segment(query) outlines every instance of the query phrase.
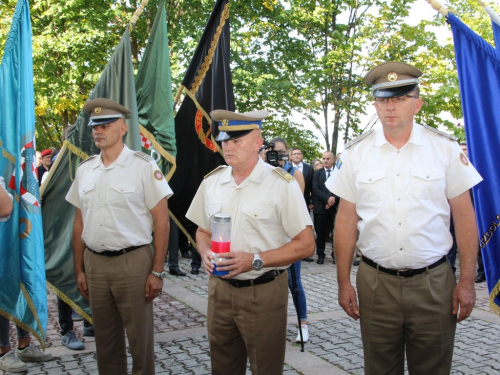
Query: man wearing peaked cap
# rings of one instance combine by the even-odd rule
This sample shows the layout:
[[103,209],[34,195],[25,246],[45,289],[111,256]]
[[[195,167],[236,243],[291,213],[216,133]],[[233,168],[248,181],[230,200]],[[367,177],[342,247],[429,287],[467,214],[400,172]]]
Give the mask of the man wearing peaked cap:
[[46,149],[41,152],[42,165],[41,163],[41,165],[37,167],[37,174],[38,178],[39,186],[41,185],[42,178],[45,173],[48,172],[49,167],[51,162],[51,156],[52,150],[50,149]]
[[[85,104],[84,111],[89,114],[94,142],[101,151],[100,155],[93,156],[80,164],[73,183],[65,199],[76,207],[73,235],[73,243],[77,286],[81,294],[90,301],[94,326],[99,374],[127,374],[127,358],[125,336],[126,329],[132,360],[132,374],[155,374],[153,300],[162,293],[165,255],[168,242],[169,227],[167,199],[173,194],[154,160],[146,154],[130,150],[122,141],[127,129],[124,119],[131,111],[112,100],[100,98],[91,100]],[[155,229],[153,254],[151,245],[153,224]]]
[[[211,118],[218,123],[224,157],[228,167],[220,167],[204,178],[185,216],[199,226],[196,235],[197,249],[201,256],[206,273],[210,275],[207,316],[212,375],[245,374],[248,356],[253,374],[269,375],[282,374],[285,356],[288,285],[286,269],[291,263],[312,255],[315,247],[311,220],[299,185],[290,175],[280,168],[274,168],[259,157],[258,153],[263,143],[261,135],[262,120],[270,114],[266,111],[257,111],[240,114],[224,110],[211,111]],[[230,252],[218,255],[224,259],[217,262],[217,271],[230,271],[226,276],[214,276],[214,256],[211,250],[211,223],[217,214],[229,215],[232,222]]]
[[[339,293],[339,303],[348,315],[360,322],[366,374],[404,374],[405,351],[410,374],[450,374],[456,323],[470,316],[475,300],[474,284],[478,237],[474,212],[468,190],[482,180],[453,138],[433,128],[417,124],[413,118],[422,108],[422,100],[419,96],[419,77],[423,74],[411,65],[399,62],[387,62],[372,69],[365,77],[373,92],[375,108],[381,123],[381,128],[367,132],[346,144],[336,177],[326,182],[327,187],[341,199],[335,227],[335,250],[337,262]],[[450,211],[453,216],[460,252],[460,279],[458,285],[446,257],[452,245],[450,230]],[[358,270],[356,281],[359,301],[350,280],[351,262],[355,246],[362,252],[362,262]]]

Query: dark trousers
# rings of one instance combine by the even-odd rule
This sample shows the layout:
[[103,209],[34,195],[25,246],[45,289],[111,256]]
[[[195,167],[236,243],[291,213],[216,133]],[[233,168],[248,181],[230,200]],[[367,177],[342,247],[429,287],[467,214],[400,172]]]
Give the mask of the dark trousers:
[[333,208],[322,214],[314,214],[314,223],[316,234],[316,247],[318,258],[324,258],[325,254],[325,243],[326,237],[333,228],[333,224],[334,212]]
[[[58,297],[57,298],[58,310],[58,314],[59,322],[61,330],[61,335],[65,335],[68,331],[73,330],[72,307]],[[89,327],[92,325],[84,319],[84,327]]]

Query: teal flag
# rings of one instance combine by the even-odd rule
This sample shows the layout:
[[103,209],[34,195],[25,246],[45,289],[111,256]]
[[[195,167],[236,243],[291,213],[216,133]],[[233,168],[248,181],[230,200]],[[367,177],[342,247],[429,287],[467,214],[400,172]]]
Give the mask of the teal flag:
[[177,152],[175,134],[175,120],[173,106],[172,87],[165,6],[164,0],[160,4],[136,78],[137,102],[140,126],[142,151],[153,157],[168,181],[175,170],[176,163],[175,158]]
[[47,299],[45,277],[42,223],[39,191],[36,170],[34,98],[31,35],[29,4],[27,0],[18,0],[0,67],[0,173],[4,178],[8,192],[14,196],[14,208],[10,219],[0,224],[0,314],[13,321],[19,326],[33,334],[44,348],[45,344],[47,319]]
[[[75,208],[64,199],[73,181],[79,163],[94,154],[99,154],[100,150],[95,147],[90,127],[88,127],[89,116],[82,111],[78,117],[54,164],[49,173],[48,180],[41,186],[43,221],[43,230],[45,238],[45,265],[48,284],[60,298],[69,304],[87,320],[92,323],[90,307],[88,301],[82,297],[76,287],[73,258],[72,235]],[[124,141],[131,150],[140,150],[139,125],[137,114],[136,96],[129,31],[128,26],[119,43],[90,95],[89,100],[95,98],[109,98],[123,105],[132,111],[131,115],[125,120],[128,126]]]

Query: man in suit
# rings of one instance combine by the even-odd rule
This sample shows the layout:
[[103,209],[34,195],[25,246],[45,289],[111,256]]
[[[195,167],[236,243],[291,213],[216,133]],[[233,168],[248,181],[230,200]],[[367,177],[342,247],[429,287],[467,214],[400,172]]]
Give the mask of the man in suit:
[[302,162],[303,156],[302,151],[298,148],[292,148],[290,153],[293,166],[300,170],[304,176],[305,184],[304,197],[307,207],[311,210],[311,195],[314,171],[311,165]]
[[[316,246],[318,258],[317,263],[322,264],[324,263],[325,253],[325,240],[330,230],[333,230],[333,224],[335,208],[335,203],[338,198],[325,187],[325,182],[330,176],[333,171],[333,166],[335,159],[335,157],[332,152],[327,151],[323,153],[322,158],[323,167],[314,173],[313,179],[312,192],[314,223],[316,234]],[[332,257],[335,265],[335,262],[332,251]]]

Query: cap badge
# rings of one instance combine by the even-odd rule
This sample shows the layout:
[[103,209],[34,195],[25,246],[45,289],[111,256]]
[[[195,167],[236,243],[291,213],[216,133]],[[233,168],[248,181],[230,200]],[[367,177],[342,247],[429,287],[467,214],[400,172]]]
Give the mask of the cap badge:
[[221,121],[224,126],[228,126],[229,125],[229,121],[226,119],[225,119]]
[[397,74],[394,72],[390,72],[387,77],[390,82],[393,82],[397,80]]
[[96,114],[100,114],[101,112],[101,107],[96,107],[94,110],[94,111]]

